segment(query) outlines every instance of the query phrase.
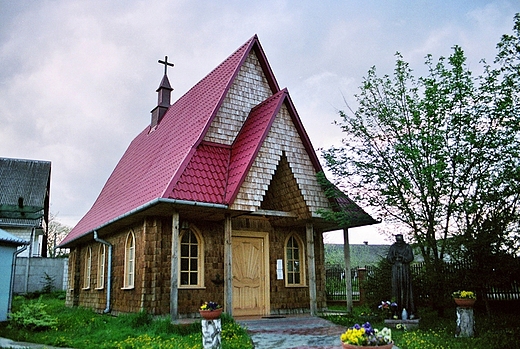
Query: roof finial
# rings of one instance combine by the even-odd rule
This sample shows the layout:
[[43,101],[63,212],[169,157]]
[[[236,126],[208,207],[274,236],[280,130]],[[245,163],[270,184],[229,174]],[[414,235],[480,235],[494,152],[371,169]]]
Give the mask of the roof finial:
[[163,64],[164,64],[164,75],[167,75],[167,67],[169,66],[173,67],[175,65],[172,63],[168,62],[168,56],[165,56],[165,57],[164,61],[160,60],[158,60],[158,63]]

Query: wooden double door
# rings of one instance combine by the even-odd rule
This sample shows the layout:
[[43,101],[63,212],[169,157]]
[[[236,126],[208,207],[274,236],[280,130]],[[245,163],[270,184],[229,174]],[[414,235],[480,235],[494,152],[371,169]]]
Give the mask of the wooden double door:
[[232,239],[232,272],[233,276],[232,281],[233,292],[232,299],[234,316],[243,316],[268,315],[270,310],[269,307],[269,281],[268,264],[269,258],[268,233],[238,232],[233,232]]

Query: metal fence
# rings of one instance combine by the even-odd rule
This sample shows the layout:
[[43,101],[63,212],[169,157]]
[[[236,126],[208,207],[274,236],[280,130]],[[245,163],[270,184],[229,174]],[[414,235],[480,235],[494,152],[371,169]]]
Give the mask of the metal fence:
[[[326,291],[327,301],[345,301],[347,297],[345,275],[345,268],[338,266],[326,266]],[[520,300],[520,280],[509,280],[498,285],[490,285],[486,286],[485,293],[487,300],[495,301],[507,301]],[[351,273],[353,301],[358,302],[362,301],[364,292],[363,287],[363,283],[359,281],[365,278],[369,278],[374,274],[375,266],[366,266],[364,267],[356,267],[351,269]],[[463,279],[464,273],[472,267],[467,263],[447,263],[443,272],[452,277],[457,277]],[[418,277],[424,269],[424,262],[410,265],[411,272],[414,277]],[[427,298],[428,294],[418,295],[415,296]]]
[[[327,266],[326,269],[326,293],[328,301],[339,301],[346,300],[347,293],[345,277],[346,273],[345,269],[339,266]],[[351,269],[352,295],[353,301],[360,301],[360,275],[364,272],[363,268],[356,267]]]

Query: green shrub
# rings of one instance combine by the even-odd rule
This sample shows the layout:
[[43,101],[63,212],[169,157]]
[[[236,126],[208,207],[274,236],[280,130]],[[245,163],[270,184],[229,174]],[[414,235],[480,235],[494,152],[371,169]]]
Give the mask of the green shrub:
[[143,328],[149,326],[153,321],[153,317],[145,311],[140,311],[142,312],[126,314],[121,316],[127,323],[130,327],[135,329],[139,328]]
[[43,331],[55,327],[57,324],[57,320],[49,315],[45,309],[48,306],[42,302],[41,297],[38,301],[25,303],[21,305],[20,310],[10,314],[11,321],[11,325],[16,328],[34,331]]
[[44,272],[43,281],[43,287],[41,291],[42,293],[47,294],[51,294],[55,287],[54,286],[54,285],[56,277],[54,276],[50,276],[48,273]]
[[382,301],[391,301],[391,287],[392,265],[388,262],[386,258],[382,258],[369,274],[367,274],[363,286],[366,292],[365,296],[367,303],[371,309],[377,310]]

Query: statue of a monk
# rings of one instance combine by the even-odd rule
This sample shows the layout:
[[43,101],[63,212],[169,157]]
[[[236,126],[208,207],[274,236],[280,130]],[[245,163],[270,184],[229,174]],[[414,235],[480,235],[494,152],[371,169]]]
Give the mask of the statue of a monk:
[[411,246],[404,241],[402,233],[401,234],[396,235],[396,241],[390,248],[388,254],[387,259],[392,265],[392,299],[397,303],[398,309],[398,314],[401,315],[404,307],[409,317],[413,318],[416,309],[414,305],[411,280],[410,265],[414,258],[413,252]]

